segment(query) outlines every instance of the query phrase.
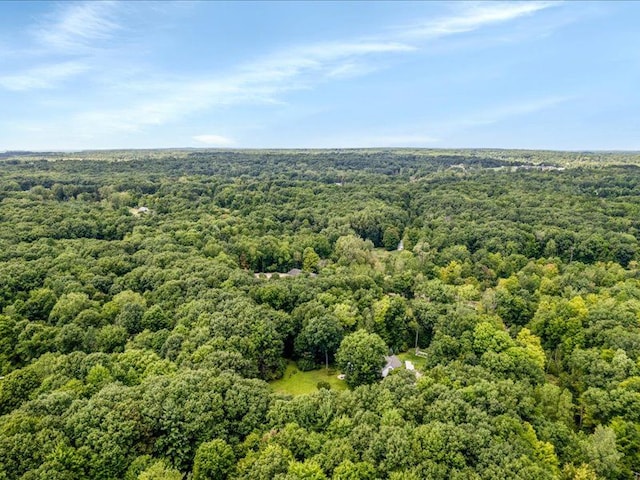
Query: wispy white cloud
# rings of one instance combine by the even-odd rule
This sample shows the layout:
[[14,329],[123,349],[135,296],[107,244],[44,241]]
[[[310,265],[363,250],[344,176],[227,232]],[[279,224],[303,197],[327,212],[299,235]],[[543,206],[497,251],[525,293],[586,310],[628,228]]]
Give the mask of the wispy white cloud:
[[291,52],[297,56],[303,56],[313,58],[320,60],[328,60],[354,56],[384,53],[415,51],[417,47],[389,39],[385,41],[339,42],[321,43],[296,49]]
[[457,114],[449,118],[440,118],[436,121],[427,121],[419,124],[414,123],[402,126],[397,126],[396,131],[419,132],[429,132],[429,136],[421,133],[403,134],[388,134],[356,137],[340,144],[346,146],[374,146],[383,147],[416,146],[456,146],[451,142],[452,138],[459,139],[470,133],[484,132],[483,127],[509,122],[528,121],[527,116],[537,114],[544,114],[555,109],[561,108],[564,104],[581,99],[580,95],[567,95],[565,96],[545,96],[492,105],[473,111]]
[[135,131],[149,125],[160,125],[196,112],[218,107],[246,104],[280,104],[279,96],[287,92],[310,88],[319,82],[341,74],[346,76],[348,68],[353,68],[354,62],[370,55],[412,51],[414,47],[396,42],[333,42],[315,44],[279,52],[256,61],[239,66],[234,72],[211,78],[190,79],[182,78],[157,83],[147,88],[155,93],[147,97],[139,93],[140,100],[123,108],[83,112],[76,115],[79,123],[100,125],[104,128],[119,131]]
[[421,42],[431,38],[460,34],[533,14],[553,6],[548,2],[515,2],[511,3],[468,3],[459,5],[454,13],[436,19],[361,39],[318,43],[290,48],[239,66],[232,72],[210,78],[202,77],[198,79],[188,78],[167,82],[159,89],[154,85],[157,94],[121,108],[108,111],[86,112],[78,116],[81,121],[89,120],[116,130],[134,131],[148,125],[160,125],[193,113],[218,107],[246,104],[280,104],[283,94],[296,90],[309,89],[323,82],[368,74],[385,66],[387,59],[399,54],[408,54],[420,49]]
[[325,77],[329,79],[337,79],[335,80],[354,78],[370,74],[378,71],[380,67],[367,62],[357,61],[347,62],[337,66],[333,69],[326,72]]
[[[31,62],[32,66],[0,76],[0,87],[13,91],[25,91],[37,89],[52,88],[69,79],[101,66],[100,53],[114,40],[114,35],[123,29],[116,19],[120,7],[119,3],[108,1],[61,3],[54,12],[40,19],[29,32],[32,44],[23,46],[21,50],[6,51],[14,58],[20,58],[22,64]],[[0,45],[0,54],[4,51]]]
[[69,3],[63,4],[60,10],[37,25],[34,34],[43,47],[51,51],[67,53],[83,53],[94,49],[97,44],[111,40],[116,32],[123,27],[115,20],[119,3],[110,1],[90,1],[92,2]]
[[[431,145],[446,147],[465,145],[466,137],[477,139],[489,131],[496,132],[498,129],[492,125],[505,124],[529,124],[531,115],[547,115],[557,109],[562,108],[565,104],[580,100],[580,95],[566,95],[564,96],[543,96],[535,98],[521,99],[515,99],[511,101],[488,106],[446,118],[441,118],[436,121],[429,121],[419,124],[406,125],[406,129],[421,130],[433,134]],[[412,145],[408,141],[405,145]],[[536,124],[541,123],[537,119]]]
[[454,120],[447,125],[453,127],[459,128],[489,125],[494,124],[522,116],[536,113],[551,109],[577,98],[574,94],[565,96],[548,96],[534,99],[520,100],[507,104],[499,105],[474,113],[465,116],[461,119]]
[[368,57],[380,58],[380,55],[411,52],[416,50],[415,46],[391,40],[374,42],[364,41],[331,42],[295,47],[285,51],[279,52],[240,67],[237,77],[234,81],[238,80],[242,83],[257,84],[271,84],[288,82],[293,77],[300,77],[306,74],[313,74],[315,79],[323,78],[340,68],[351,65],[358,60],[364,61]]
[[[115,78],[104,80],[104,89],[115,94],[110,103],[96,101],[86,110],[75,110],[61,127],[88,141],[120,133],[137,133],[148,127],[168,124],[198,112],[241,105],[280,104],[288,92],[310,89],[324,82],[365,75],[385,67],[397,56],[410,54],[421,49],[427,39],[457,35],[534,14],[553,5],[545,2],[458,4],[453,14],[362,38],[295,46],[237,66],[221,74],[178,77],[165,75],[157,71],[143,71],[129,76],[126,81]],[[16,91],[50,87],[81,74],[101,70],[103,49],[110,48],[131,33],[132,27],[120,17],[123,13],[122,4],[111,2],[83,2],[62,5],[55,15],[38,24],[35,35],[36,41],[45,52],[63,58],[58,64],[37,65],[21,72],[0,77],[0,87]],[[438,139],[422,135],[386,135],[365,139],[369,145],[387,146],[432,144]],[[193,140],[206,144],[225,146],[229,138],[204,134],[194,136]],[[477,122],[488,121],[489,117],[479,116]]]
[[17,74],[0,76],[0,87],[14,91],[22,91],[36,89],[51,88],[59,82],[87,71],[89,67],[83,63],[75,61],[68,61],[55,64],[38,66]]
[[462,4],[460,11],[451,15],[410,25],[403,26],[398,37],[408,39],[427,39],[469,32],[491,25],[502,23],[533,14],[558,4],[557,2],[511,2]]
[[235,141],[231,138],[220,135],[212,134],[203,134],[201,135],[197,135],[192,137],[192,139],[199,143],[209,146],[224,147],[229,147],[235,145]]

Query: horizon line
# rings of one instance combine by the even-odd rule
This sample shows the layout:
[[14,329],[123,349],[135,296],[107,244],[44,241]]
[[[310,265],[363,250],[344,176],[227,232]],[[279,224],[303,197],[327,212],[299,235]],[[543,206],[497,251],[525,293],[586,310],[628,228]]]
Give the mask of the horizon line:
[[359,147],[135,147],[131,148],[123,147],[101,148],[41,149],[43,150],[15,149],[0,150],[0,155],[7,154],[50,154],[96,152],[139,151],[208,151],[229,152],[252,151],[346,151],[371,150],[410,150],[433,151],[502,151],[580,153],[619,153],[640,154],[640,149],[565,149],[543,148],[526,148],[520,147],[516,148],[500,147],[432,147],[410,146],[363,146]]

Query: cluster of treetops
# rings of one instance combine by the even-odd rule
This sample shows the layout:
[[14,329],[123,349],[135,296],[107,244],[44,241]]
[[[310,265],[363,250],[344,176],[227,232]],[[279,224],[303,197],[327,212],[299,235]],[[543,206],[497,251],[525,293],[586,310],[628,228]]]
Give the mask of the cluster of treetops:
[[[0,480],[143,479],[283,479],[523,479],[627,479],[640,469],[640,168],[638,155],[507,151],[320,150],[316,151],[136,151],[57,154],[6,153],[0,161]],[[295,360],[302,371],[330,366],[346,374],[347,390],[338,391],[323,384],[312,394],[293,396],[275,393],[268,382],[282,376],[286,363]],[[416,347],[425,355],[416,365],[422,376],[400,368],[381,380],[384,355]],[[300,275],[276,275],[295,268],[302,270]]]

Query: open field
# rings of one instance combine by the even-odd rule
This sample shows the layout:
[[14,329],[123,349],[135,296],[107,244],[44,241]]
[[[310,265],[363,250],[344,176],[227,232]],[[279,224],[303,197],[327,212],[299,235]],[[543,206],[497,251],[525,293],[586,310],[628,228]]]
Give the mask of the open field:
[[318,382],[323,381],[328,382],[333,390],[344,390],[348,388],[345,382],[337,378],[338,373],[333,369],[329,368],[329,376],[325,369],[315,370],[304,372],[299,370],[294,361],[289,361],[284,376],[280,379],[270,383],[273,390],[280,393],[295,395],[301,395],[311,393],[317,390],[317,386]]

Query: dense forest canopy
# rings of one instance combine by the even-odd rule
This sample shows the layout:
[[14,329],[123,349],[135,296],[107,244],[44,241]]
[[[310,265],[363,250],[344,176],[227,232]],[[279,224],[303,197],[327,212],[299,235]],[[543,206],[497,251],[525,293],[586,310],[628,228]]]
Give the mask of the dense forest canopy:
[[[421,479],[627,479],[640,469],[640,154],[591,152],[371,150],[231,151],[178,150],[54,153],[4,152],[0,158],[0,479]],[[326,378],[310,391],[292,396],[276,388],[294,371]],[[390,352],[412,361],[417,369],[396,368],[383,380],[380,373]]]

